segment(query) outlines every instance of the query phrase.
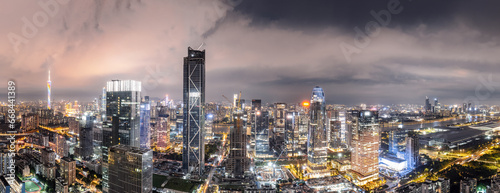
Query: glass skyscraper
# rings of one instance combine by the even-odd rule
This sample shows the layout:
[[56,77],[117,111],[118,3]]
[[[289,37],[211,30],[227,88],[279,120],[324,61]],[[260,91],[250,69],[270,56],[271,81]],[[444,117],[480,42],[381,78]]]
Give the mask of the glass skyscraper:
[[151,130],[150,129],[151,109],[151,104],[149,100],[149,96],[145,96],[143,102],[141,102],[140,107],[140,148],[145,148],[150,149]]
[[182,167],[185,173],[201,176],[204,171],[204,121],[205,117],[204,113],[205,97],[205,51],[195,50],[189,47],[188,50],[188,56],[184,58],[183,93],[183,154]]
[[378,179],[379,171],[379,153],[378,153],[380,145],[380,129],[378,119],[378,111],[373,111],[363,110],[361,111],[352,111],[353,121],[352,132],[352,142],[351,163],[352,175],[354,179],[354,183],[357,185],[363,185],[371,181]]
[[323,89],[317,86],[313,89],[312,93],[309,112],[310,118],[308,134],[307,148],[308,166],[312,171],[316,170],[323,170],[326,168],[327,154],[327,140],[326,142],[327,131],[325,119],[325,97]]
[[106,93],[106,122],[103,122],[103,140],[102,144],[103,172],[103,192],[108,192],[108,151],[111,146],[121,144],[139,148],[140,144],[140,104],[141,82],[132,80],[113,80],[107,82]]
[[151,150],[128,146],[122,144],[111,147],[109,151],[109,193],[152,193],[153,164],[153,151]]

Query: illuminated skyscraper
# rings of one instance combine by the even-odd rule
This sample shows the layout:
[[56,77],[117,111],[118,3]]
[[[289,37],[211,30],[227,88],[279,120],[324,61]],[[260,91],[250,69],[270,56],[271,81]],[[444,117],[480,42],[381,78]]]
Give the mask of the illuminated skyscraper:
[[205,115],[204,111],[205,99],[205,51],[194,50],[189,47],[188,50],[188,56],[184,58],[183,102],[183,162],[182,167],[185,173],[201,176],[204,171],[204,136],[204,123]]
[[153,171],[153,151],[148,149],[140,149],[140,148],[123,145],[117,145],[110,148],[109,153],[109,193],[152,193]]
[[50,75],[50,71],[49,69],[49,74],[47,84],[48,94],[47,109],[51,109],[51,84]]
[[299,112],[287,112],[286,114],[285,129],[285,142],[286,148],[288,152],[288,156],[297,156],[300,149],[299,146],[299,118],[300,120]]
[[139,148],[140,146],[140,116],[141,82],[132,80],[113,80],[107,82],[106,92],[106,122],[103,122],[103,132],[102,130],[103,138],[102,147],[103,169],[103,192],[108,192],[108,158],[108,151],[111,146],[121,144]]
[[313,89],[312,93],[309,112],[310,118],[308,134],[307,149],[308,164],[309,172],[315,172],[327,169],[326,168],[327,154],[327,143],[326,139],[327,133],[325,118],[325,97],[323,89],[317,86]]
[[371,181],[378,179],[379,171],[379,155],[378,151],[380,146],[380,129],[378,121],[378,112],[363,110],[361,111],[352,111],[353,120],[352,135],[352,142],[351,163],[351,174],[354,180],[354,183],[358,185],[363,185]]
[[145,96],[143,102],[141,102],[140,109],[140,148],[145,148],[150,149],[151,130],[150,127],[151,108],[151,104],[149,100],[149,96]]

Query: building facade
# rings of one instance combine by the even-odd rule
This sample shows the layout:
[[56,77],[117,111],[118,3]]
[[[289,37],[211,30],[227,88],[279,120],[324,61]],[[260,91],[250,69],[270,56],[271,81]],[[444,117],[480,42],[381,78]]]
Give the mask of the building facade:
[[204,110],[205,100],[205,51],[195,50],[189,47],[188,50],[188,56],[184,58],[183,93],[183,143],[183,158],[182,167],[185,173],[200,176],[204,173],[204,145],[204,124],[205,114]]

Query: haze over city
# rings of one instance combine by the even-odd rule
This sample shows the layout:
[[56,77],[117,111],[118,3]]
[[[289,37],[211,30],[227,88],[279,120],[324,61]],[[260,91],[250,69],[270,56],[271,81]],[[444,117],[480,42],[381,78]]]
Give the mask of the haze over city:
[[[500,69],[497,56],[500,50],[499,28],[496,21],[499,4],[495,1],[470,2],[466,1],[399,1],[398,14],[392,14],[388,20],[381,14],[381,19],[388,22],[369,38],[371,42],[358,53],[350,54],[351,62],[347,61],[341,47],[342,43],[355,46],[356,27],[365,33],[365,24],[377,20],[371,12],[387,11],[388,2],[294,1],[135,1],[69,1],[59,7],[42,27],[37,27],[37,32],[18,48],[12,44],[7,35],[13,33],[23,37],[24,17],[33,24],[33,16],[44,8],[31,1],[20,1],[10,2],[1,8],[0,33],[4,35],[0,49],[0,75],[4,80],[15,79],[19,85],[19,100],[43,100],[48,69],[52,71],[53,93],[54,100],[68,99],[86,101],[91,101],[109,79],[132,79],[146,81],[152,85],[147,89],[150,96],[163,96],[168,93],[171,97],[180,100],[182,87],[182,58],[185,54],[187,45],[197,49],[204,42],[203,49],[207,49],[207,101],[222,101],[221,93],[229,95],[241,91],[249,98],[261,98],[267,102],[299,102],[308,98],[310,88],[318,85],[324,87],[328,103],[349,104],[369,103],[375,104],[419,103],[424,96],[446,98],[446,103],[461,103],[469,96],[474,96],[482,77],[487,81],[490,74],[494,83]],[[499,96],[498,91],[492,93],[484,102],[493,103]],[[499,89],[497,84],[493,84],[495,90]]]

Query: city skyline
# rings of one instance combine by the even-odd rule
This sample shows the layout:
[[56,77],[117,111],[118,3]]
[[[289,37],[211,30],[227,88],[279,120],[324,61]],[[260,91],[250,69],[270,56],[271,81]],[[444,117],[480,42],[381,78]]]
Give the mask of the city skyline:
[[[379,30],[359,53],[350,54],[350,62],[342,50],[342,44],[355,46],[356,27],[363,30],[369,21],[379,21],[370,12],[383,13],[387,8],[387,2],[372,2],[361,5],[349,2],[333,2],[319,1],[309,4],[293,1],[283,5],[278,1],[266,4],[260,1],[198,2],[145,2],[127,1],[120,3],[109,1],[60,3],[45,25],[37,27],[37,32],[17,49],[11,42],[8,34],[16,34],[23,37],[22,28],[26,22],[33,24],[32,16],[44,10],[43,6],[27,1],[19,1],[4,7],[3,13],[13,19],[0,21],[3,27],[0,32],[7,35],[1,47],[0,64],[5,70],[0,73],[1,77],[18,81],[18,100],[44,100],[47,96],[46,89],[47,71],[51,71],[51,99],[55,102],[63,99],[89,101],[97,98],[106,81],[117,79],[142,81],[144,85],[143,92],[150,97],[159,97],[168,94],[172,99],[180,100],[182,87],[181,66],[185,47],[208,49],[207,62],[212,63],[207,68],[207,102],[219,102],[224,100],[220,93],[229,95],[241,91],[249,98],[261,98],[265,103],[284,102],[299,102],[307,99],[310,88],[318,85],[324,88],[328,104],[391,104],[406,103],[421,104],[422,97],[429,96],[440,98],[443,104],[461,104],[467,97],[476,96],[478,87],[484,93],[489,93],[480,103],[495,104],[499,96],[495,78],[499,67],[496,57],[498,50],[498,27],[485,18],[496,18],[497,14],[492,7],[498,7],[497,2],[482,2],[482,6],[463,1],[454,1],[434,3],[400,1],[401,13],[392,14],[389,24]],[[188,15],[179,11],[197,4],[195,14]],[[424,7],[429,8],[429,14],[419,14],[418,10]],[[334,7],[332,12],[326,7]]]

